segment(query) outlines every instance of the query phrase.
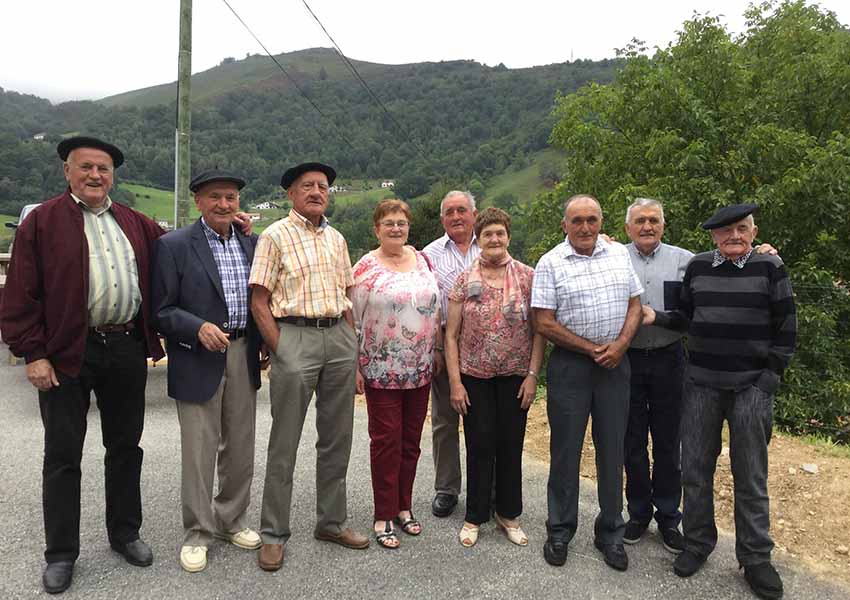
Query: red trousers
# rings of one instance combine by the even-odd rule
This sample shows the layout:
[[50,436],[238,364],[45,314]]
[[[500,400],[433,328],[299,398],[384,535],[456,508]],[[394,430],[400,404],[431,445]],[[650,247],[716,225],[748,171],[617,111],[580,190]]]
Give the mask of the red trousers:
[[374,520],[392,520],[403,510],[410,510],[412,505],[412,492],[420,450],[421,435],[428,404],[430,384],[414,389],[379,389],[366,386],[365,393],[367,402],[372,481],[375,509]]

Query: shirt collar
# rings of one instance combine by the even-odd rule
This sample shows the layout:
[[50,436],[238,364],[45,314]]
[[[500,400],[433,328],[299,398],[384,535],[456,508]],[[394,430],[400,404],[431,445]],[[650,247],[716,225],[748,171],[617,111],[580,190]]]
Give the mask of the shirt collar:
[[565,237],[563,244],[563,253],[565,257],[575,256],[587,258],[591,258],[602,252],[607,251],[608,244],[600,237],[597,238],[592,254],[589,256],[577,253],[571,244],[568,237]]
[[[450,237],[447,233],[442,236],[439,240],[441,244],[444,248],[448,248],[450,244],[457,247],[456,241],[455,243]],[[477,244],[477,238],[473,232],[473,234],[469,246],[470,247]]]
[[110,209],[112,205],[111,199],[108,194],[105,202],[103,206],[97,209],[94,209],[90,207],[78,197],[71,192],[71,196],[76,203],[84,210],[88,211],[96,216],[99,216]]
[[732,260],[725,257],[721,254],[719,250],[715,250],[712,263],[712,267],[717,267],[725,262],[732,262],[738,269],[743,269],[746,263],[750,257],[753,251],[752,247],[746,254]]
[[655,257],[661,248],[663,244],[659,241],[657,245],[651,250],[649,254],[645,254],[640,251],[636,244],[632,243],[635,253],[639,256],[643,258],[655,258]]
[[200,220],[204,231],[208,239],[214,241],[225,242],[231,238],[234,234],[234,228],[231,222],[230,227],[229,233],[227,237],[222,236],[217,232],[210,227],[205,221],[203,217],[201,217]]
[[293,209],[290,209],[289,216],[290,219],[299,224],[306,229],[323,231],[329,224],[327,217],[323,214],[319,226],[317,227],[305,217]]

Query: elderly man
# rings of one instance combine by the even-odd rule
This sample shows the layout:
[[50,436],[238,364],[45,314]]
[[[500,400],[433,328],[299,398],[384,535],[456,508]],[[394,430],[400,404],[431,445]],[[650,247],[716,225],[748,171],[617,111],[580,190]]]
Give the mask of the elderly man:
[[81,462],[91,391],[95,393],[100,414],[105,457],[106,528],[110,546],[134,566],[149,566],[153,559],[151,549],[138,537],[142,521],[140,479],[143,452],[139,445],[143,427],[147,368],[146,357],[161,358],[164,354],[149,324],[149,266],[152,243],[163,232],[152,220],[109,199],[114,170],[124,162],[123,153],[113,145],[92,137],[72,137],[57,145],[69,189],[39,206],[19,225],[0,315],[0,326],[13,354],[25,357],[27,378],[37,389],[44,428],[43,499],[46,544],[43,586],[48,593],[60,593],[69,587],[79,550]]
[[[678,555],[685,547],[679,528],[680,521],[681,479],[679,448],[679,430],[684,353],[681,333],[654,326],[640,328],[627,352],[631,369],[629,414],[625,442],[626,499],[629,516],[623,539],[626,544],[637,544],[654,516],[664,548]],[[666,221],[661,203],[652,199],[638,198],[627,208],[625,230],[632,242],[627,245],[633,266],[644,289],[641,299],[642,304],[663,310],[676,308],[683,275],[693,252],[661,242]],[[652,437],[652,466],[651,475],[647,446],[650,432]]]
[[275,571],[283,565],[284,545],[290,537],[290,514],[294,466],[306,412],[314,392],[316,396],[317,457],[316,476],[317,520],[314,537],[359,550],[369,545],[368,538],[344,526],[346,519],[346,477],[352,438],[357,343],[347,289],[354,284],[347,245],[341,234],[329,225],[324,213],[328,203],[329,187],[337,176],[333,168],[313,161],[292,167],[283,174],[281,182],[293,206],[288,216],[271,225],[259,238],[249,282],[252,287],[252,312],[266,344],[273,350],[270,391],[273,421],[270,436],[261,517],[262,545],[257,559],[262,570]]
[[[445,329],[449,293],[453,289],[456,278],[480,255],[480,249],[474,238],[473,227],[477,213],[474,198],[470,193],[456,190],[448,192],[441,202],[440,218],[446,234],[427,245],[422,251],[428,258],[436,274],[441,297],[442,325]],[[447,517],[452,513],[457,503],[461,485],[461,470],[459,448],[459,415],[451,406],[447,370],[441,367],[434,375],[431,388],[432,407],[431,411],[433,456],[435,465],[435,497],[432,503],[432,513],[438,517]],[[444,361],[443,347],[436,347],[436,361]]]
[[[232,225],[239,206],[239,190],[246,184],[238,175],[214,169],[200,174],[189,184],[201,217],[194,224],[169,233],[157,240],[152,285],[155,326],[167,338],[169,395],[176,400],[181,434],[182,466],[182,515],[185,534],[179,562],[186,572],[199,572],[207,566],[207,548],[215,535],[245,549],[256,549],[262,544],[258,534],[246,526],[254,462],[256,391],[260,386],[260,336],[249,311],[248,280],[257,237],[246,235]],[[213,500],[213,486],[217,466],[219,490]]]
[[782,597],[783,588],[780,576],[770,562],[773,543],[769,534],[769,501],[767,489],[768,445],[772,434],[773,401],[783,370],[789,363],[796,345],[796,311],[790,281],[779,257],[754,252],[752,243],[758,232],[752,214],[758,208],[754,203],[723,207],[701,226],[710,231],[717,250],[696,255],[689,264],[683,279],[679,310],[665,313],[644,307],[644,323],[688,331],[689,358],[685,379],[681,428],[685,550],[674,562],[674,572],[681,577],[691,576],[702,566],[717,543],[713,504],[713,477],[721,447],[721,432],[724,419],[729,423],[730,462],[734,481],[734,503],[737,559],[752,590],[761,598],[773,599]]
[[588,417],[592,414],[592,429],[596,455],[600,512],[595,521],[595,545],[608,565],[617,570],[627,570],[628,559],[623,547],[622,488],[624,442],[628,410],[630,369],[626,351],[640,324],[641,312],[639,296],[643,292],[624,246],[598,239],[603,220],[600,204],[593,196],[582,194],[571,197],[565,204],[562,227],[568,238],[542,257],[535,270],[532,299],[538,331],[555,345],[547,366],[547,412],[551,429],[551,457],[548,491],[547,541],[544,546],[544,558],[552,565],[561,566],[566,562],[568,544],[577,530],[580,459]]

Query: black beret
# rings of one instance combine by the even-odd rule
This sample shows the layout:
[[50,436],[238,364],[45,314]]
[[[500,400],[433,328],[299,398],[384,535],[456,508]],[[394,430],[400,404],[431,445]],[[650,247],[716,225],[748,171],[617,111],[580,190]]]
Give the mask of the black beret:
[[309,162],[300,164],[289,169],[285,172],[281,178],[281,185],[284,189],[288,189],[296,179],[305,173],[313,171],[317,172],[321,172],[325,174],[328,180],[328,185],[332,185],[336,177],[336,172],[331,166],[316,162]]
[[245,180],[233,174],[223,170],[213,169],[201,173],[191,180],[189,187],[194,194],[204,185],[208,183],[220,181],[234,183],[240,191],[246,184]]
[[758,204],[746,203],[722,207],[716,211],[714,215],[702,223],[701,227],[706,230],[716,229],[739,221],[756,212],[758,208]]
[[114,145],[93,137],[83,136],[76,136],[62,140],[58,145],[57,150],[58,154],[63,161],[66,161],[71,151],[78,148],[94,148],[106,152],[112,159],[115,169],[124,163],[124,156],[121,150]]

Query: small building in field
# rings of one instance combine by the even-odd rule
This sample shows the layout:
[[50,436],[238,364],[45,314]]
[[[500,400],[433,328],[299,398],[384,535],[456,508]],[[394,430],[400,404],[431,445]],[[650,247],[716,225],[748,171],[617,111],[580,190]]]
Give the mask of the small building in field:
[[281,206],[273,202],[268,201],[264,201],[264,202],[257,204],[255,207],[256,210],[260,210],[279,209]]
[[394,188],[394,181],[392,180],[385,180],[381,182],[381,188],[384,189]]
[[45,139],[46,133],[44,132],[40,132],[33,135],[32,139],[36,141],[44,141]]

